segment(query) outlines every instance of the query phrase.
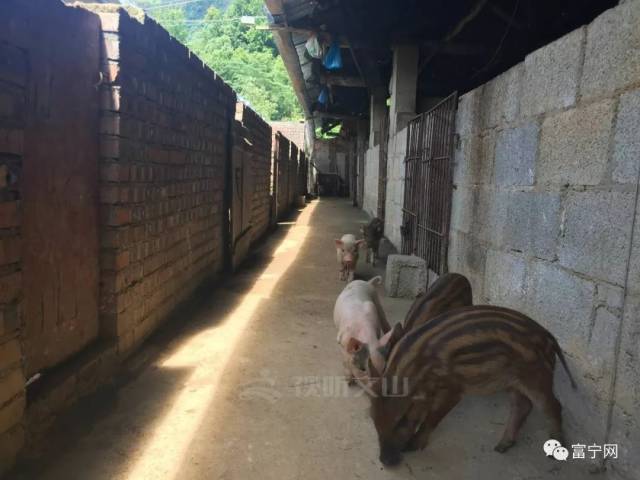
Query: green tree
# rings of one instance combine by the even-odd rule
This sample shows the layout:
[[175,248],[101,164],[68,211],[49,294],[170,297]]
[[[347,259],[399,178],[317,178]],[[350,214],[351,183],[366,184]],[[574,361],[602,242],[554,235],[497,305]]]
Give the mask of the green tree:
[[276,48],[270,31],[241,24],[240,16],[257,16],[258,25],[265,25],[266,21],[262,0],[205,0],[196,3],[201,6],[206,2],[209,6],[203,16],[193,19],[194,10],[187,10],[192,4],[167,8],[156,8],[167,3],[167,0],[139,0],[137,5],[149,9],[149,14],[168,30],[170,34],[186,45],[235,89],[239,96],[243,100],[267,120],[302,119],[302,112],[298,103],[282,60]]

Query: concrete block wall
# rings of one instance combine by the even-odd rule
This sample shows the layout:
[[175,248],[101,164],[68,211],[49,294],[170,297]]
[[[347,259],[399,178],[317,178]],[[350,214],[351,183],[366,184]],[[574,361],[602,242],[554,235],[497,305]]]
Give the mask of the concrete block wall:
[[[16,37],[12,43],[0,41],[0,92],[0,476],[4,470],[3,466],[9,465],[24,442],[24,429],[22,420],[25,404],[23,361],[20,339],[22,286],[21,281],[22,262],[21,245],[21,199],[20,176],[24,151],[24,132],[26,117],[26,93],[28,77],[28,59],[22,39]],[[4,22],[0,21],[1,28]]]
[[104,336],[116,339],[121,354],[129,351],[143,340],[180,301],[184,299],[206,278],[219,272],[223,266],[223,194],[228,132],[235,113],[236,97],[232,89],[181,44],[148,17],[138,21],[121,9],[114,12],[99,12],[104,35],[103,93],[100,139],[101,159],[100,199],[102,212],[101,235],[101,322]]
[[632,0],[606,12],[589,24],[527,56],[524,62],[460,98],[456,129],[460,139],[456,148],[449,260],[449,269],[469,276],[474,289],[474,302],[498,304],[519,309],[547,327],[557,337],[578,382],[578,391],[569,389],[563,372],[558,372],[557,391],[564,405],[570,441],[589,444],[619,443],[620,456],[606,465],[614,477],[640,478],[640,342],[640,210],[637,197],[640,172],[640,38],[640,2]]
[[362,209],[372,217],[377,217],[378,200],[379,178],[380,146],[377,145],[366,150],[364,158],[364,181],[363,204]]
[[389,138],[388,150],[386,195],[385,214],[385,235],[392,243],[398,251],[401,251],[401,245],[402,241],[401,230],[403,215],[402,209],[404,204],[405,162],[407,143],[407,128],[405,127]]
[[242,126],[242,136],[235,140],[241,142],[242,147],[250,154],[250,173],[252,177],[250,184],[254,188],[246,202],[250,201],[251,242],[254,243],[264,235],[269,228],[271,211],[271,151],[272,145],[271,141],[272,133],[271,126],[266,122],[255,112],[245,104],[238,102],[236,109],[236,119]]

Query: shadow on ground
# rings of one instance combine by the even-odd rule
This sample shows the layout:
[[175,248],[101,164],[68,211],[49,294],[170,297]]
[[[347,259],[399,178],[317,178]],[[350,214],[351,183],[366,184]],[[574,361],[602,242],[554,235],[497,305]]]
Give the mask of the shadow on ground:
[[[30,478],[55,479],[290,479],[407,478],[444,479],[585,479],[587,466],[576,462],[557,462],[544,457],[545,426],[541,414],[534,412],[523,429],[518,445],[502,456],[491,449],[499,439],[507,416],[507,401],[503,396],[465,399],[440,425],[425,451],[407,455],[400,467],[384,470],[378,461],[376,433],[367,413],[368,400],[358,388],[345,386],[332,317],[334,300],[345,284],[338,281],[333,239],[347,232],[358,233],[359,223],[367,221],[363,213],[342,199],[323,199],[306,207],[293,224],[283,226],[235,276],[227,279],[183,318],[175,320],[154,337],[140,354],[127,363],[125,370],[135,372],[129,379],[81,403],[66,424],[73,428],[63,449],[51,450],[31,465]],[[391,322],[402,319],[411,302],[386,298],[382,299]],[[362,265],[357,274],[366,279],[381,271]]]

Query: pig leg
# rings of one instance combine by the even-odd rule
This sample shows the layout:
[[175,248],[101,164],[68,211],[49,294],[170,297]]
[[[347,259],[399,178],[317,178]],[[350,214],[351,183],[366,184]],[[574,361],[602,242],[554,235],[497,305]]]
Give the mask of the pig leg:
[[424,405],[428,410],[427,416],[409,442],[404,451],[411,451],[424,449],[427,445],[429,436],[443,418],[459,403],[461,396],[458,392],[447,390],[441,390],[437,392],[433,392],[433,397],[428,393],[426,398],[431,398],[431,405]]
[[529,414],[532,408],[532,402],[524,395],[516,390],[510,390],[511,408],[510,415],[501,441],[494,447],[494,450],[500,453],[504,453],[515,444],[516,437],[519,430]]
[[354,270],[348,270],[348,272],[347,281],[350,282],[354,280]]
[[564,445],[564,437],[562,431],[562,406],[553,393],[553,372],[544,368],[536,369],[534,374],[529,370],[529,376],[524,379],[523,384],[520,389],[533,403],[537,407],[541,409],[549,419],[550,427],[549,438],[555,439]]

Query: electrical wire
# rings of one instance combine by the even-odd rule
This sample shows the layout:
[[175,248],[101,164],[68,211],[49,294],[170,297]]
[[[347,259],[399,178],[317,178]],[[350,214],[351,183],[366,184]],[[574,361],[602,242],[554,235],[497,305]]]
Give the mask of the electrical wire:
[[488,62],[479,70],[474,73],[469,79],[473,79],[485,71],[488,67],[492,65],[502,48],[505,40],[509,33],[513,22],[517,13],[520,2],[520,0],[517,0],[509,22],[494,54]]

